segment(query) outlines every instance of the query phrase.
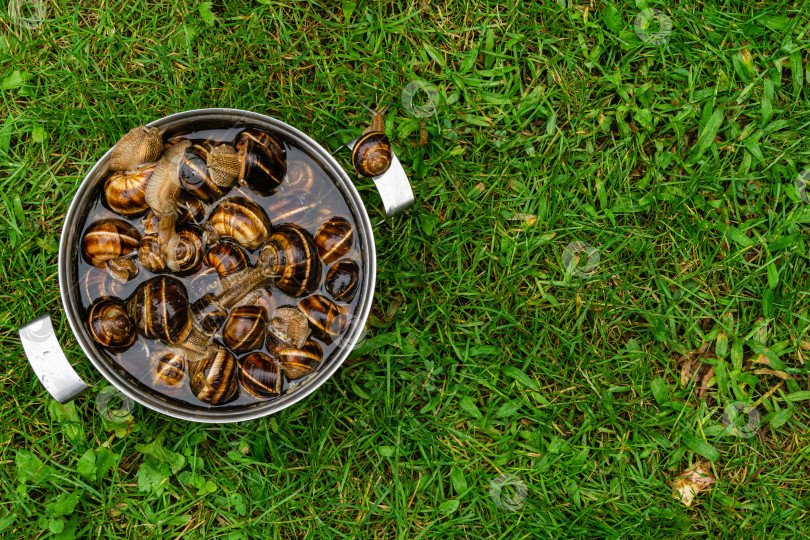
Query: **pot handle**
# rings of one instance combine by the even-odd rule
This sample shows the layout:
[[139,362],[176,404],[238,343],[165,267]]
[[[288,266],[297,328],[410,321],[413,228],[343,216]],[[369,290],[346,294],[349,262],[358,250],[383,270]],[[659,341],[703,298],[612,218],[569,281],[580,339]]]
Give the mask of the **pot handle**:
[[[391,152],[392,162],[390,168],[383,174],[372,178],[379,193],[385,210],[386,219],[391,217],[403,211],[415,203],[414,195],[408,177],[396,155]],[[358,139],[354,139],[343,145],[352,150]],[[382,220],[373,226],[377,226],[386,220]]]
[[57,339],[48,313],[21,326],[18,331],[20,340],[28,360],[43,387],[60,403],[64,404],[83,394],[89,387],[79,376],[72,367],[66,357]]

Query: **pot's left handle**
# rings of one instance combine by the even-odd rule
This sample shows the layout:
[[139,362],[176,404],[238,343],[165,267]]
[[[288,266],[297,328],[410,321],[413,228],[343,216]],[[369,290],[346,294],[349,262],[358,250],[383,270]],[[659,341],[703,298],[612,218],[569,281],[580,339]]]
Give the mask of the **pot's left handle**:
[[28,360],[43,387],[60,403],[67,403],[84,393],[89,387],[79,376],[71,366],[58,341],[51,322],[50,315],[45,314],[20,327],[18,331],[20,339]]

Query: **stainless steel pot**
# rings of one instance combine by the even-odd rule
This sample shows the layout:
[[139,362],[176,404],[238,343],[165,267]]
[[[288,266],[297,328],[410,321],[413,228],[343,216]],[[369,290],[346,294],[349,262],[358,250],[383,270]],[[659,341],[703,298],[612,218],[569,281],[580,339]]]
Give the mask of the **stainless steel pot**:
[[[58,257],[58,276],[62,302],[68,322],[81,348],[101,375],[123,394],[144,406],[172,417],[199,422],[221,423],[254,419],[272,414],[299,402],[313,392],[335,373],[351,351],[361,334],[370,309],[375,284],[376,254],[371,221],[359,194],[344,170],[327,150],[302,132],[276,119],[250,111],[217,108],[186,111],[165,117],[148,124],[165,132],[176,132],[206,125],[241,125],[273,131],[289,139],[319,162],[336,181],[352,213],[357,226],[357,243],[365,269],[358,295],[359,300],[350,325],[343,336],[341,345],[331,356],[323,367],[296,389],[273,401],[241,406],[201,407],[170,400],[148,389],[118,367],[95,346],[83,321],[78,294],[77,259],[80,228],[93,194],[108,173],[109,150],[96,162],[79,186],[72,200],[63,225]],[[71,366],[58,343],[49,315],[45,314],[21,327],[19,331],[20,339],[31,366],[45,389],[60,403],[65,403],[82,394],[88,387]],[[388,218],[413,204],[414,198],[408,179],[395,155],[391,168],[384,174],[373,179],[379,192]],[[352,149],[354,141],[343,146]]]

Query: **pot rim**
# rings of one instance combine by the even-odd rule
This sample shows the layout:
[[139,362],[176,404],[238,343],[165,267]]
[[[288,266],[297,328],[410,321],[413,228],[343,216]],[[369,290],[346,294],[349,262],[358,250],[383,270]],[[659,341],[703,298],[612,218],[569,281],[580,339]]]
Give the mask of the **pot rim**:
[[174,418],[205,423],[225,423],[250,420],[274,414],[303,400],[326,382],[339,368],[350,354],[361,334],[371,308],[376,278],[376,252],[372,227],[368,213],[359,193],[346,172],[323,146],[299,130],[278,119],[251,111],[227,108],[205,108],[179,112],[152,121],[147,126],[163,130],[172,129],[186,122],[204,120],[230,121],[235,124],[258,124],[258,127],[270,128],[288,137],[305,151],[318,160],[336,182],[353,214],[357,227],[364,232],[356,237],[365,268],[364,281],[360,290],[360,300],[350,319],[351,326],[342,337],[342,344],[332,354],[327,365],[317,371],[297,388],[275,400],[232,410],[224,410],[216,407],[192,409],[184,407],[178,402],[160,399],[156,396],[139,390],[133,382],[113,369],[110,361],[101,358],[83,323],[81,308],[71,295],[78,280],[73,279],[75,272],[72,263],[72,251],[78,248],[80,220],[90,194],[107,173],[110,149],[96,162],[76,189],[63,222],[58,255],[58,277],[62,304],[70,327],[84,353],[105,379],[126,396],[148,408]]

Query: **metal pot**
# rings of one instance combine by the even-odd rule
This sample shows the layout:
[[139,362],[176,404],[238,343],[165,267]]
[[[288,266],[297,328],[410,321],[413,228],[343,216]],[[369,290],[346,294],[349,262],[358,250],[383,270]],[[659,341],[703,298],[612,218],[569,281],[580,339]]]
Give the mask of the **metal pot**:
[[[273,131],[287,138],[317,160],[337,183],[357,224],[356,239],[365,268],[358,294],[359,300],[350,325],[343,336],[341,344],[324,365],[299,387],[273,401],[239,406],[202,407],[170,400],[148,389],[118,367],[98,349],[90,337],[82,317],[77,287],[78,279],[76,275],[80,228],[95,189],[107,175],[110,150],[99,159],[78,187],[64,221],[58,256],[58,276],[62,302],[68,322],[81,348],[101,375],[126,396],[146,407],[172,417],[199,422],[221,423],[248,420],[269,415],[295,404],[313,392],[335,373],[351,351],[361,334],[371,306],[376,275],[376,254],[371,221],[359,194],[345,171],[325,148],[300,131],[279,120],[254,112],[232,109],[213,108],[187,111],[164,117],[147,125],[165,132],[175,132],[199,126],[219,124],[241,125]],[[88,387],[70,365],[57,340],[49,315],[45,314],[21,327],[19,331],[21,342],[32,367],[43,386],[59,403],[65,403],[82,394]],[[408,179],[400,163],[394,155],[392,167],[384,174],[373,179],[379,192],[388,218],[413,204],[414,198]],[[343,145],[351,149],[354,141]]]

